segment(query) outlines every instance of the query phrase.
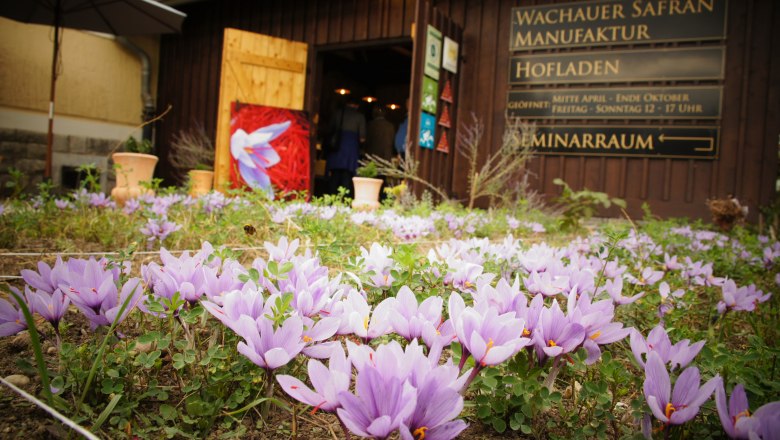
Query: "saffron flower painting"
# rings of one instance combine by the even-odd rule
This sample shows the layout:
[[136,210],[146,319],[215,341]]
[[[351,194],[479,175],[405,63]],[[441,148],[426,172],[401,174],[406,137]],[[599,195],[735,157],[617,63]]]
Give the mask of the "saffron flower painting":
[[233,103],[231,110],[230,170],[230,188],[249,188],[266,192],[271,199],[277,196],[284,196],[288,193],[310,189],[310,155],[309,122],[307,114],[301,111],[258,105]]

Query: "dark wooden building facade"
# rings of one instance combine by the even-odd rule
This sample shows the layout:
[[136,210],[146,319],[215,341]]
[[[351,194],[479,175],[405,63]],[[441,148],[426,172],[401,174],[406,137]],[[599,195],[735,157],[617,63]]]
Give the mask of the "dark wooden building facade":
[[[511,17],[515,7],[565,3],[541,0],[441,0],[429,2],[422,0],[228,0],[193,2],[178,7],[188,14],[182,35],[162,37],[157,108],[173,105],[173,110],[158,127],[156,141],[162,158],[174,133],[197,120],[213,135],[216,126],[223,30],[229,27],[307,43],[310,47],[304,108],[313,114],[318,110],[317,53],[322,49],[353,47],[391,41],[411,43],[414,22],[432,23],[461,42],[459,72],[451,78],[457,83],[451,140],[458,125],[476,115],[486,126],[481,148],[484,156],[498,148],[506,123],[508,90],[527,90],[532,86],[510,85],[510,63],[513,56],[613,50],[725,47],[725,65],[722,80],[638,81],[597,85],[601,88],[618,87],[723,86],[719,120],[663,121],[668,126],[718,125],[719,129],[718,159],[544,155],[536,157],[530,165],[533,186],[547,195],[555,195],[560,189],[551,182],[559,176],[576,189],[585,187],[627,199],[630,215],[640,215],[642,202],[648,202],[654,214],[708,218],[706,199],[734,195],[750,207],[753,221],[758,207],[770,203],[775,195],[780,137],[780,3],[774,0],[728,0],[725,38],[707,41],[663,42],[615,46],[540,49],[516,52],[510,50]],[[421,175],[457,198],[467,197],[466,161],[455,153],[453,145],[449,153],[420,149]],[[658,121],[569,119],[560,121],[538,120],[540,124],[572,125],[629,124],[658,125]],[[591,85],[557,84],[540,87],[546,89],[587,88]],[[414,64],[418,67],[423,55],[416,47]],[[419,111],[419,103],[412,102],[412,112]]]

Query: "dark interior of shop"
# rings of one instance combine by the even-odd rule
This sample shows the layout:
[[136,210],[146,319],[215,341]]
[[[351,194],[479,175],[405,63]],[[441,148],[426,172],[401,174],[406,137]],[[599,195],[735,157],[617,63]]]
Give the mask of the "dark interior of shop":
[[[405,106],[410,84],[412,56],[412,43],[405,43],[325,51],[321,51],[318,57],[322,67],[321,92],[319,109],[318,142],[326,135],[329,122],[336,111],[350,98],[359,102],[360,110],[364,115],[367,123],[371,121],[373,107],[381,107],[384,111],[386,119],[394,124],[395,129],[403,120],[407,111]],[[322,193],[323,178],[315,179],[315,194]],[[318,150],[317,159],[324,159],[322,152]]]

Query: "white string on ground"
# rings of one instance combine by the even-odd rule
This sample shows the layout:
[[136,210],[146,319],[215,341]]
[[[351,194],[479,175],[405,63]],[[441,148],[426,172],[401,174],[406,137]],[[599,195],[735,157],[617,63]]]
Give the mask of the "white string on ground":
[[[20,252],[0,253],[0,258],[7,257],[46,256],[94,256],[117,255],[120,253],[112,250],[103,252]],[[447,243],[450,239],[445,240],[432,240],[408,242],[399,242],[391,243],[394,245],[413,244],[424,245],[433,245]],[[319,248],[328,247],[353,247],[353,244],[337,244],[331,243],[329,244],[301,245],[300,248],[310,248],[315,247]],[[263,251],[266,249],[262,246],[257,246],[253,247],[227,247],[233,251]],[[201,249],[193,249],[177,250],[165,249],[172,254],[178,254],[186,252],[196,253]],[[159,254],[159,250],[154,251],[135,251],[132,255],[155,255]],[[490,239],[489,242],[494,243],[501,242],[503,238],[499,239]]]
[[64,424],[89,440],[100,440],[100,438],[76,423],[53,408],[31,395],[0,377],[0,381],[5,385],[29,401],[38,406],[59,420]]

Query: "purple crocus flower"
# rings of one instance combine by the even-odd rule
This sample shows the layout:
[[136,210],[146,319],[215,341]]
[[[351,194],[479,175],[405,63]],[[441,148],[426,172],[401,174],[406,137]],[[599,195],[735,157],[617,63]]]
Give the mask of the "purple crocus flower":
[[58,288],[51,294],[39,289],[31,290],[28,285],[25,289],[30,308],[32,313],[37,313],[52,325],[56,334],[59,334],[59,324],[62,318],[65,314],[70,304],[70,299]]
[[240,290],[244,284],[239,280],[238,275],[247,273],[241,264],[233,260],[226,260],[222,265],[221,273],[215,268],[205,265],[203,267],[203,282],[202,289],[208,299],[219,304],[222,303],[221,296],[228,292],[235,290]]
[[147,247],[151,249],[155,240],[159,240],[161,243],[172,233],[179,230],[182,226],[164,219],[160,219],[156,220],[152,219],[148,219],[147,224],[142,227],[140,231],[142,234],[147,236]]
[[356,386],[357,397],[345,390],[339,393],[338,398],[341,407],[337,409],[337,414],[344,425],[352,432],[357,435],[379,439],[385,439],[393,432],[400,428],[401,424],[410,417],[415,409],[417,401],[417,394],[415,388],[407,381],[394,376],[383,376],[376,367],[367,366],[357,373]]
[[[313,256],[307,251],[306,255],[298,256],[291,256],[289,261],[293,264],[292,270],[286,274],[286,278],[280,279],[261,279],[263,286],[273,293],[293,293],[292,307],[299,313],[304,316],[312,317],[320,313],[330,302],[341,278],[331,280],[328,276],[328,269],[320,264],[319,258]],[[267,264],[261,259],[256,259],[251,266],[262,273]]]
[[73,205],[70,201],[69,201],[65,199],[59,199],[59,198],[54,201],[55,206],[60,210],[72,209]]
[[308,363],[308,375],[314,389],[314,391],[297,378],[287,375],[279,375],[275,377],[284,391],[293,398],[301,402],[314,407],[313,412],[319,409],[326,412],[334,412],[340,405],[338,398],[339,393],[349,391],[351,380],[351,365],[347,359],[343,348],[339,345],[332,350],[329,362],[329,366],[325,367],[322,363],[311,358]]
[[645,267],[642,271],[639,277],[637,278],[628,273],[627,277],[628,281],[635,285],[644,286],[652,286],[663,278],[664,274],[664,271],[657,271],[650,267]]
[[628,297],[622,295],[623,283],[622,277],[617,277],[613,280],[609,279],[605,282],[605,286],[604,288],[616,305],[624,305],[633,303],[644,295],[644,291],[635,295]]
[[722,383],[720,376],[715,376],[700,387],[700,377],[698,368],[690,367],[684,370],[678,378],[672,392],[670,378],[664,362],[656,352],[651,352],[645,367],[646,376],[643,389],[649,407],[656,418],[664,423],[664,430],[670,425],[677,425],[682,424],[694,418],[697,414],[701,405],[710,397],[718,384]]
[[476,368],[492,365],[498,365],[531,343],[530,339],[523,336],[524,321],[516,317],[514,312],[499,315],[497,310],[484,303],[479,303],[478,308],[466,307],[463,300],[457,293],[453,292],[449,300],[449,311],[459,341],[463,347],[465,359],[467,353],[471,354],[475,360]]
[[533,341],[534,336],[533,335],[538,323],[541,312],[544,307],[544,295],[538,294],[532,298],[530,305],[524,295],[516,297],[513,306],[513,308],[517,315],[517,317],[525,321],[525,327],[522,334],[523,337],[527,337]]
[[406,339],[408,341],[422,337],[425,328],[427,324],[432,326],[441,322],[443,301],[441,297],[435,296],[428,297],[419,305],[414,294],[407,286],[402,286],[396,297],[393,308],[389,311],[388,318],[393,328],[394,332]]
[[557,295],[567,290],[569,286],[569,277],[550,273],[550,271],[546,271],[541,274],[533,270],[528,277],[524,279],[524,283],[529,293],[533,295],[540,294],[550,297]]
[[722,286],[722,300],[717,304],[718,313],[723,314],[729,311],[754,311],[758,303],[766,302],[771,297],[771,293],[764,294],[762,291],[757,289],[755,285],[746,286],[737,288],[733,280],[726,280]]
[[459,415],[463,408],[463,398],[460,393],[439,383],[432,375],[428,375],[431,380],[417,386],[417,400],[415,409],[410,416],[400,427],[400,435],[403,440],[449,440],[458,436],[468,425],[462,420],[453,420]]
[[743,385],[739,384],[734,387],[731,397],[727,402],[725,389],[722,382],[715,392],[717,410],[723,427],[729,437],[735,439],[748,439],[751,432],[756,432],[759,427],[759,420],[750,414],[747,397]]
[[130,215],[141,209],[141,202],[137,198],[133,198],[126,201],[124,207],[122,208],[122,212],[127,215]]
[[237,129],[231,137],[230,149],[231,154],[238,164],[240,175],[251,188],[265,190],[270,196],[274,196],[270,178],[265,169],[275,166],[280,160],[280,156],[269,143],[288,129],[291,124],[290,120],[280,123],[259,128],[248,135],[243,129]]
[[342,320],[347,323],[347,327],[348,331],[363,339],[368,341],[391,332],[391,323],[389,317],[390,311],[394,308],[395,298],[391,297],[387,298],[378,304],[372,311],[371,307],[363,296],[356,291],[353,290],[348,293],[347,299],[343,301],[344,311],[342,316]]
[[[452,362],[452,357],[445,364],[439,364],[442,346],[438,345],[431,348],[427,357],[419,350],[411,350],[407,346],[407,352],[411,352],[415,355],[413,359],[403,361],[413,364],[409,376],[409,381],[417,389],[417,403],[414,411],[411,415],[402,425],[399,430],[402,439],[439,439],[448,440],[454,438],[468,426],[464,421],[455,419],[463,409],[463,398],[460,392],[468,379],[466,374],[459,376],[459,369]],[[413,341],[409,346],[415,346],[417,341]]]
[[111,198],[107,196],[103,193],[89,193],[89,204],[94,207],[115,208],[116,206],[115,202]]
[[369,276],[369,282],[371,286],[382,288],[391,286],[394,280],[391,274],[394,262],[390,256],[392,253],[392,248],[381,245],[377,243],[372,243],[369,250],[362,247],[360,248],[361,254],[362,264],[365,271]]
[[664,327],[658,325],[648,334],[647,341],[637,330],[632,329],[630,333],[630,345],[635,358],[638,364],[644,368],[645,364],[642,358],[642,354],[648,355],[652,352],[656,352],[664,363],[670,363],[673,370],[677,368],[682,368],[688,365],[704,346],[705,341],[700,341],[690,345],[690,340],[685,339],[673,345]]
[[481,276],[484,269],[483,266],[461,260],[451,259],[448,261],[449,267],[449,272],[444,278],[444,282],[461,291],[462,292],[473,292],[479,277]]
[[204,292],[205,277],[203,267],[203,256],[202,251],[191,257],[186,250],[177,258],[163,247],[160,251],[161,266],[156,261],[142,267],[142,276],[154,295],[162,298],[171,299],[178,292],[180,299],[193,303],[203,296]]
[[318,359],[322,359],[330,357],[334,349],[340,346],[339,341],[322,342],[332,337],[338,331],[340,324],[340,319],[335,317],[325,317],[316,322],[310,318],[306,317],[302,317],[304,324],[304,329],[302,338],[305,343],[302,353],[307,356]]
[[37,264],[38,272],[26,269],[20,272],[22,277],[27,284],[34,289],[43,291],[50,294],[54,293],[59,287],[60,282],[62,281],[61,277],[62,269],[65,266],[60,257],[58,256],[53,268],[41,260]]
[[10,298],[10,301],[2,298],[0,298],[0,337],[14,335],[27,328],[27,322],[21,309],[14,298]]
[[143,289],[138,278],[131,278],[123,285],[121,291],[117,288],[117,280],[118,274],[115,268],[104,268],[102,262],[92,259],[86,260],[72,259],[68,261],[67,266],[55,271],[62,273],[62,280],[58,286],[70,299],[73,304],[89,319],[92,328],[109,325],[112,323],[123,303],[131,294],[133,298],[119,321],[124,319],[141,298]]
[[515,311],[513,306],[518,302],[527,301],[520,289],[520,283],[517,277],[512,285],[504,278],[500,278],[494,287],[490,285],[492,276],[482,276],[477,281],[476,289],[472,294],[475,304],[485,302],[488,306],[496,309],[499,314]]
[[235,332],[245,340],[238,343],[238,351],[257,365],[268,370],[273,370],[285,365],[298,355],[305,346],[305,342],[303,338],[303,320],[297,315],[289,316],[278,329],[274,329],[273,321],[264,315],[255,319],[242,314],[233,325]]
[[261,317],[267,313],[271,312],[270,305],[273,304],[275,297],[270,297],[268,302],[265,301],[259,289],[255,286],[254,282],[250,281],[244,285],[241,290],[233,290],[221,296],[222,305],[209,301],[202,301],[201,303],[206,310],[228,327],[237,332],[237,322],[242,315],[247,316],[254,320]]
[[573,351],[582,343],[585,337],[585,330],[583,326],[570,320],[561,310],[556,300],[553,300],[552,307],[542,309],[537,326],[533,334],[533,340],[537,353],[542,360],[546,355],[554,358]]
[[[71,279],[68,289],[64,290],[71,301],[85,316],[90,322],[90,326],[93,330],[99,326],[110,326],[116,318],[118,323],[123,321],[142,298],[143,288],[140,278],[130,278],[119,290],[109,274],[108,278],[98,273],[88,265],[87,272],[81,277],[79,273]],[[89,278],[96,275],[98,280],[103,279],[97,288],[89,284]],[[117,317],[123,303],[130,298],[128,305],[121,316]]]

